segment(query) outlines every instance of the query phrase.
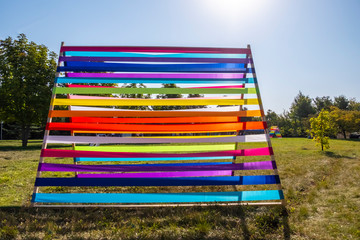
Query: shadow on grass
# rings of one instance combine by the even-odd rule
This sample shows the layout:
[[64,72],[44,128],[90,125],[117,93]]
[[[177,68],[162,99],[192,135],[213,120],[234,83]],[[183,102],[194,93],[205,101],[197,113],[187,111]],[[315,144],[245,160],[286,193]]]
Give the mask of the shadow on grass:
[[259,207],[237,206],[211,206],[207,207],[169,207],[147,208],[44,208],[18,207],[0,207],[0,229],[6,226],[17,230],[17,235],[37,235],[49,231],[59,236],[88,233],[91,231],[110,232],[117,228],[122,234],[111,236],[126,239],[140,238],[144,239],[175,239],[180,237],[187,239],[201,239],[234,238],[241,239],[266,238],[275,234],[281,239],[290,239],[290,230],[287,211],[284,207]]
[[355,142],[359,142],[360,140],[360,138],[349,138],[345,139],[336,139],[339,140],[346,141]]
[[281,212],[282,212],[281,216],[282,216],[283,229],[284,239],[289,240],[290,240],[291,232],[291,231],[288,219],[289,217],[288,212],[286,208],[287,207],[281,207]]
[[[42,141],[41,143],[40,141],[38,145],[29,145],[26,147],[19,146],[5,145],[0,146],[0,151],[28,151],[41,150],[42,145]],[[51,148],[64,148],[64,145],[51,145]]]
[[24,147],[20,146],[0,146],[0,151],[28,151],[37,150],[41,150],[41,144],[37,145]]
[[343,155],[340,155],[330,151],[324,151],[324,153],[327,157],[334,158],[338,158],[336,159],[340,158],[351,159],[355,159],[352,157],[347,156]]

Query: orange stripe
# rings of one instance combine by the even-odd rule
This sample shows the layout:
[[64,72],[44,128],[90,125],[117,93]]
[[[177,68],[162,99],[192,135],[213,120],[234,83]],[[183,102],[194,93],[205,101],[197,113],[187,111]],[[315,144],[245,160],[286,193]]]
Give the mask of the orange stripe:
[[264,115],[263,111],[258,110],[238,111],[231,111],[227,112],[217,111],[88,111],[76,110],[72,111],[66,110],[51,110],[48,115],[50,118],[55,117],[197,117],[200,115],[204,117],[207,116],[226,116],[249,117],[259,117]]
[[238,130],[261,129],[266,129],[266,122],[241,122],[239,123],[228,123],[194,124],[175,124],[161,125],[139,124],[97,124],[75,123],[48,123],[46,129],[49,130],[79,131],[94,131],[98,130],[111,131],[122,131],[145,132],[149,132],[153,131],[158,132],[193,132],[216,131],[227,131]]
[[195,122],[199,123],[214,122],[212,123],[231,122],[236,122],[238,121],[238,117],[189,117],[167,118],[107,118],[91,117],[93,118],[85,117],[73,117],[72,119],[71,117],[72,122],[77,123],[195,123]]

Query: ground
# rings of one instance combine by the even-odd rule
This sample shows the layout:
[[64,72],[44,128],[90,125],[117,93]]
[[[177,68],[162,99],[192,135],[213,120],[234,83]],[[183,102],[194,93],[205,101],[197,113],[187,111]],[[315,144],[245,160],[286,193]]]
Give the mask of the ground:
[[221,206],[199,207],[186,207],[127,209],[106,208],[52,209],[39,209],[29,207],[41,146],[41,140],[31,140],[28,148],[22,149],[20,141],[0,141],[0,239],[174,239],[329,239],[360,239],[360,233],[360,140],[330,140],[330,150],[322,152],[311,139],[294,138],[272,139],[280,176],[287,204],[285,209],[281,207]]

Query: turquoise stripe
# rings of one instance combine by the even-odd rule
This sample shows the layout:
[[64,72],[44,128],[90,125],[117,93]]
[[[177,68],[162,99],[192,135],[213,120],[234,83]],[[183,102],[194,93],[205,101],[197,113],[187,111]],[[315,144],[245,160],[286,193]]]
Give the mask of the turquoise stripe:
[[152,57],[173,58],[246,58],[246,54],[212,54],[196,53],[192,53],[170,54],[149,54],[122,52],[102,52],[80,51],[67,51],[66,53],[65,51],[65,56],[74,56],[95,57]]
[[206,81],[194,79],[153,79],[149,80],[145,79],[124,79],[112,78],[114,79],[108,78],[74,78],[58,77],[60,78],[55,78],[55,83],[172,83],[195,84],[229,84],[250,83],[254,83],[254,78],[249,78],[229,80],[227,79],[222,80],[214,79],[207,79]]
[[266,190],[264,191],[254,191],[232,192],[207,192],[201,193],[197,192],[193,193],[34,193],[33,195],[32,202],[53,203],[160,203],[205,202],[227,202],[250,201],[279,200],[283,199],[283,192],[280,190]]
[[229,157],[225,156],[223,157],[196,157],[189,158],[182,157],[184,158],[179,157],[177,159],[176,157],[170,158],[75,158],[75,161],[79,162],[80,161],[125,161],[178,161],[197,160],[208,160],[227,159],[233,159],[233,157]]

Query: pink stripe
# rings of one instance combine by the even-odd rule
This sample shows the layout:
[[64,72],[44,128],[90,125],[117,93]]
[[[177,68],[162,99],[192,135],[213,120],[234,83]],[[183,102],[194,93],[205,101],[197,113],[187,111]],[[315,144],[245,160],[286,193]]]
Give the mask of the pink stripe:
[[201,87],[190,87],[193,88],[244,88],[244,85],[233,85],[231,86],[215,86]]
[[115,99],[120,99],[118,98],[112,97],[108,97],[94,96],[78,95],[69,95],[69,97],[67,98],[72,99],[110,99],[114,100]]
[[[67,87],[74,88],[117,88],[114,86],[100,86],[84,85],[68,84]],[[192,88],[244,88],[244,85],[233,85],[231,86],[215,86],[199,87],[189,87]],[[271,128],[270,130],[272,130]]]
[[[126,99],[130,99],[128,98],[124,98],[106,97],[97,96],[79,95],[69,95],[68,99],[110,99],[114,100],[119,99],[117,100]],[[233,96],[228,96],[224,97],[220,97],[222,98],[216,97],[191,97],[188,99],[240,99]],[[145,100],[142,98],[130,98],[132,99]],[[177,98],[167,98],[170,99],[179,99]]]
[[66,77],[93,78],[172,78],[176,79],[178,78],[203,79],[201,78],[210,79],[231,79],[244,78],[244,73],[217,73],[219,74],[213,73],[68,73]]
[[192,177],[213,176],[228,176],[232,174],[232,171],[187,171],[185,172],[164,172],[142,173],[128,173],[106,174],[78,174],[77,176],[80,178],[155,178],[176,177]]
[[112,86],[101,86],[85,85],[80,85],[72,84],[68,84],[67,87],[74,88],[116,88]]
[[89,151],[69,150],[47,149],[43,149],[41,153],[41,157],[78,157],[113,158],[140,158],[149,157],[153,158],[170,157],[201,157],[224,156],[259,156],[272,155],[273,153],[272,148],[256,148],[252,149],[232,150],[227,151],[223,151],[194,153],[170,154],[162,153],[148,153],[126,152],[107,152]]

